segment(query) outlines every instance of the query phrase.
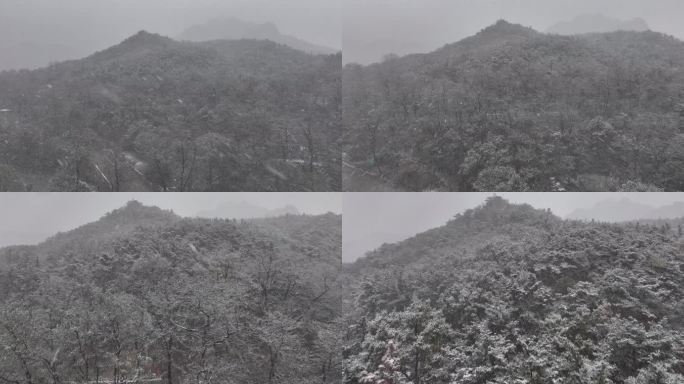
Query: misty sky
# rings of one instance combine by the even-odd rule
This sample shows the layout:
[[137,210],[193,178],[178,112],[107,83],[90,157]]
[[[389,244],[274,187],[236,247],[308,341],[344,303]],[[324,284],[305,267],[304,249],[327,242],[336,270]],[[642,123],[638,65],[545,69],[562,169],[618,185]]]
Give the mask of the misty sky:
[[[374,249],[386,242],[391,243],[405,239],[423,231],[443,225],[455,215],[483,203],[485,199],[494,193],[345,193],[343,197],[343,260],[347,262],[355,260],[366,252]],[[496,193],[513,203],[527,203],[537,208],[544,209],[549,208],[558,216],[565,217],[576,209],[589,208],[606,200],[618,200],[626,198],[634,202],[651,206],[655,208],[677,202],[684,202],[684,193]]]
[[177,36],[185,29],[196,24],[202,24],[214,18],[235,17],[255,22],[274,22],[284,34],[290,34],[313,43],[339,49],[341,45],[341,0],[0,0],[0,47],[5,55],[12,47],[25,44],[42,46],[53,45],[61,46],[75,59],[116,44],[140,30],[144,30],[172,37]]
[[35,244],[61,231],[66,231],[87,223],[95,221],[111,210],[122,207],[129,201],[135,199],[146,205],[154,205],[164,209],[172,209],[177,215],[193,217],[200,211],[210,211],[228,201],[243,202],[269,209],[281,208],[287,205],[294,205],[301,213],[314,214],[323,214],[327,212],[341,213],[342,205],[341,193],[169,193],[97,193],[93,194],[81,193],[0,193],[0,247],[18,244]]
[[640,17],[646,20],[652,30],[666,33],[684,39],[684,25],[681,21],[684,11],[684,1],[679,0],[474,0],[344,0],[344,62],[367,62],[370,55],[379,60],[385,53],[396,53],[401,54],[430,51],[476,33],[499,19],[532,27],[539,31],[544,31],[557,22],[569,20],[580,14],[599,13],[612,18],[629,20]]

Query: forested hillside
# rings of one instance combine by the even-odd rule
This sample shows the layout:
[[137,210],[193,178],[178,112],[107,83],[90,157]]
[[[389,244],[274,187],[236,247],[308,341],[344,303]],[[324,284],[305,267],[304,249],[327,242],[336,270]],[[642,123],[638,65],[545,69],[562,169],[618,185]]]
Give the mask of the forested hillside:
[[654,32],[617,32],[571,36],[543,34],[528,28],[500,21],[475,35],[430,53],[387,58],[381,63],[368,66],[346,65],[343,74],[343,94],[345,134],[344,149],[349,158],[346,170],[364,170],[364,177],[373,176],[379,185],[388,184],[404,190],[499,191],[618,191],[684,190],[684,93],[684,43],[670,36]]
[[107,215],[99,221],[56,236],[37,246],[8,247],[0,251],[0,381],[6,383],[43,383],[130,382],[134,380],[167,383],[225,383],[246,384],[283,383],[332,383],[341,380],[341,294],[338,281],[341,264],[341,216],[329,214],[319,216],[289,215],[276,218],[240,221],[180,218],[172,213],[133,202]]
[[141,31],[120,44],[81,60],[59,63],[40,70],[0,72],[0,190],[11,191],[38,190],[63,191],[234,191],[239,190],[280,191],[339,190],[341,182],[339,141],[341,136],[341,55],[311,55],[266,40],[220,40],[198,43],[182,42]]
[[499,197],[492,197],[482,206],[458,215],[444,226],[421,234],[397,244],[384,246],[348,267],[346,284],[354,287],[354,300],[346,302],[349,314],[344,353],[344,382],[351,384],[448,383],[471,384],[497,383],[558,384],[647,384],[684,382],[684,237],[667,226],[642,223],[614,224],[563,221],[548,211],[536,210],[527,205],[512,205]]

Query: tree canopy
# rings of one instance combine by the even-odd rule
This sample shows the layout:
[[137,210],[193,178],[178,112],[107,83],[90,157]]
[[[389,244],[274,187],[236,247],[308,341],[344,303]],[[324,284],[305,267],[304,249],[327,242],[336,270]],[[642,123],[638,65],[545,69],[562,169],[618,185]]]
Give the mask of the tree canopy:
[[339,270],[341,263],[341,216],[330,214],[316,216],[294,215],[254,220],[183,219],[171,213],[133,202],[96,222],[56,236],[37,246],[9,247],[0,251],[0,383],[126,382],[145,379],[169,383],[331,383],[340,381],[341,309]]
[[393,245],[384,246],[349,266],[346,273],[354,292],[355,307],[348,309],[348,336],[344,350],[344,382],[372,384],[437,383],[620,384],[678,383],[684,380],[684,328],[684,239],[676,230],[647,223],[608,224],[560,220],[549,212],[524,205],[513,205],[495,196],[482,206],[459,215],[446,225]]

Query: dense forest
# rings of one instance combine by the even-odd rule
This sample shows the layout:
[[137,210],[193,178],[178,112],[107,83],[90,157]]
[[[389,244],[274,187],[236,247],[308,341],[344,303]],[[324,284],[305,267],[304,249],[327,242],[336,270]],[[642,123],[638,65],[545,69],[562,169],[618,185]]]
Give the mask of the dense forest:
[[495,195],[481,206],[458,215],[445,225],[396,244],[385,245],[347,267],[346,284],[353,288],[354,300],[346,300],[348,329],[345,337],[343,382],[350,384],[448,383],[471,384],[497,383],[562,384],[671,384],[684,382],[684,236],[669,223],[641,222],[615,224],[561,220],[547,210],[537,210],[528,205],[513,205]]
[[339,141],[341,137],[341,54],[313,55],[265,40],[218,40],[206,42],[181,42],[146,32],[141,32],[115,46],[83,59],[59,63],[37,70],[6,71],[0,73],[0,191],[312,191],[341,190]]
[[295,215],[249,220],[189,219],[132,201],[127,206],[109,213],[98,221],[53,237],[39,245],[10,247],[0,251],[0,383],[30,384],[159,382],[170,383],[286,384],[339,382],[341,371],[341,296],[338,277],[341,264],[341,216],[332,214],[316,216]]
[[566,36],[540,33],[529,28],[500,21],[475,35],[427,54],[417,54],[400,57],[389,55],[382,62],[367,66],[348,64],[343,71],[344,162],[345,190],[354,190],[547,191],[684,191],[684,42],[660,33],[627,31]]

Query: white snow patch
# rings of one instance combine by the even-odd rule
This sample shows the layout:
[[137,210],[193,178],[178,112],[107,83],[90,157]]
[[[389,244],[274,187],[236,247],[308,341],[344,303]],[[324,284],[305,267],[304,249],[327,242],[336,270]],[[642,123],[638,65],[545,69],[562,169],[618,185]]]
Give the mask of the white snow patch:
[[136,162],[133,168],[134,168],[134,171],[142,176],[144,176],[144,173],[146,166],[145,162],[139,161],[137,162]]
[[[300,159],[289,159],[285,161],[290,164],[298,164],[302,165],[304,164],[308,164],[310,163],[306,160]],[[314,162],[313,165],[316,166],[321,166],[321,163],[317,162]]]
[[179,104],[184,104],[184,101],[181,99],[179,99],[177,100]]
[[0,113],[4,113],[11,112],[11,110],[9,109],[0,109]]
[[268,165],[264,167],[266,168],[266,170],[276,176],[283,180],[287,180],[287,176],[281,172],[272,167]]
[[51,89],[54,87],[50,84],[47,84],[47,88]]

